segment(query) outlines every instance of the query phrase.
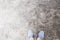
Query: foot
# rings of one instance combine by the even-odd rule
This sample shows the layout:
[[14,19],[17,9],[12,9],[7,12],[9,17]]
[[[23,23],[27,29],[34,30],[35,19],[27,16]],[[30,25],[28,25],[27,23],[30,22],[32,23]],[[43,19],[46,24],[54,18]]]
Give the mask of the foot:
[[28,38],[33,38],[34,36],[33,32],[34,31],[30,30],[28,32]]
[[38,38],[43,39],[44,37],[44,31],[40,31],[38,34]]

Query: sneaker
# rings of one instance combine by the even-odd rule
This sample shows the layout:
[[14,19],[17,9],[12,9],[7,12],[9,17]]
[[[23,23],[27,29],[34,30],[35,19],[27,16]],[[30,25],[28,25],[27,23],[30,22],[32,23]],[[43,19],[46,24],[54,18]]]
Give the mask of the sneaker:
[[29,30],[28,33],[28,38],[33,38],[34,36],[34,34],[32,30]]
[[38,38],[43,39],[44,37],[44,31],[40,31],[38,34]]

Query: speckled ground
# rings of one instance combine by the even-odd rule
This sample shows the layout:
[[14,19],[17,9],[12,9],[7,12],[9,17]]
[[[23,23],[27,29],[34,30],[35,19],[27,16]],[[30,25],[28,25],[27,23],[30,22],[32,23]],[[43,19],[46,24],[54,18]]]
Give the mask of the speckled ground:
[[60,40],[60,3],[59,5],[60,1],[58,0],[0,0],[0,40],[29,40],[27,36],[27,33],[29,29],[32,29],[36,37],[38,33],[38,32],[42,30],[45,32],[45,38],[42,40]]

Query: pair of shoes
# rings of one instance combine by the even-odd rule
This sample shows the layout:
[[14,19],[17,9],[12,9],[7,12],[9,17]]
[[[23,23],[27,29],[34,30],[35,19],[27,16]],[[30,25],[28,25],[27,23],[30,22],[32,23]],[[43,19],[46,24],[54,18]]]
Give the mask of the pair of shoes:
[[[34,38],[34,34],[32,30],[29,30],[28,33],[28,38],[32,38],[30,37]],[[38,38],[43,39],[44,37],[44,31],[40,31],[38,34]]]

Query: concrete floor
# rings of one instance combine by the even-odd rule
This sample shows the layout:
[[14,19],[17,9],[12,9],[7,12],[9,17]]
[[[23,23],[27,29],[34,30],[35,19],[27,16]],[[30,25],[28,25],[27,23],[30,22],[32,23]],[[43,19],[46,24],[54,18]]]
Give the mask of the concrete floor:
[[58,0],[59,1],[55,0],[0,0],[0,40],[29,40],[27,36],[27,33],[29,29],[32,29],[36,37],[38,33],[38,32],[42,30],[45,32],[45,38],[42,40],[60,40],[60,7],[59,9],[60,3],[59,5],[60,1]]

